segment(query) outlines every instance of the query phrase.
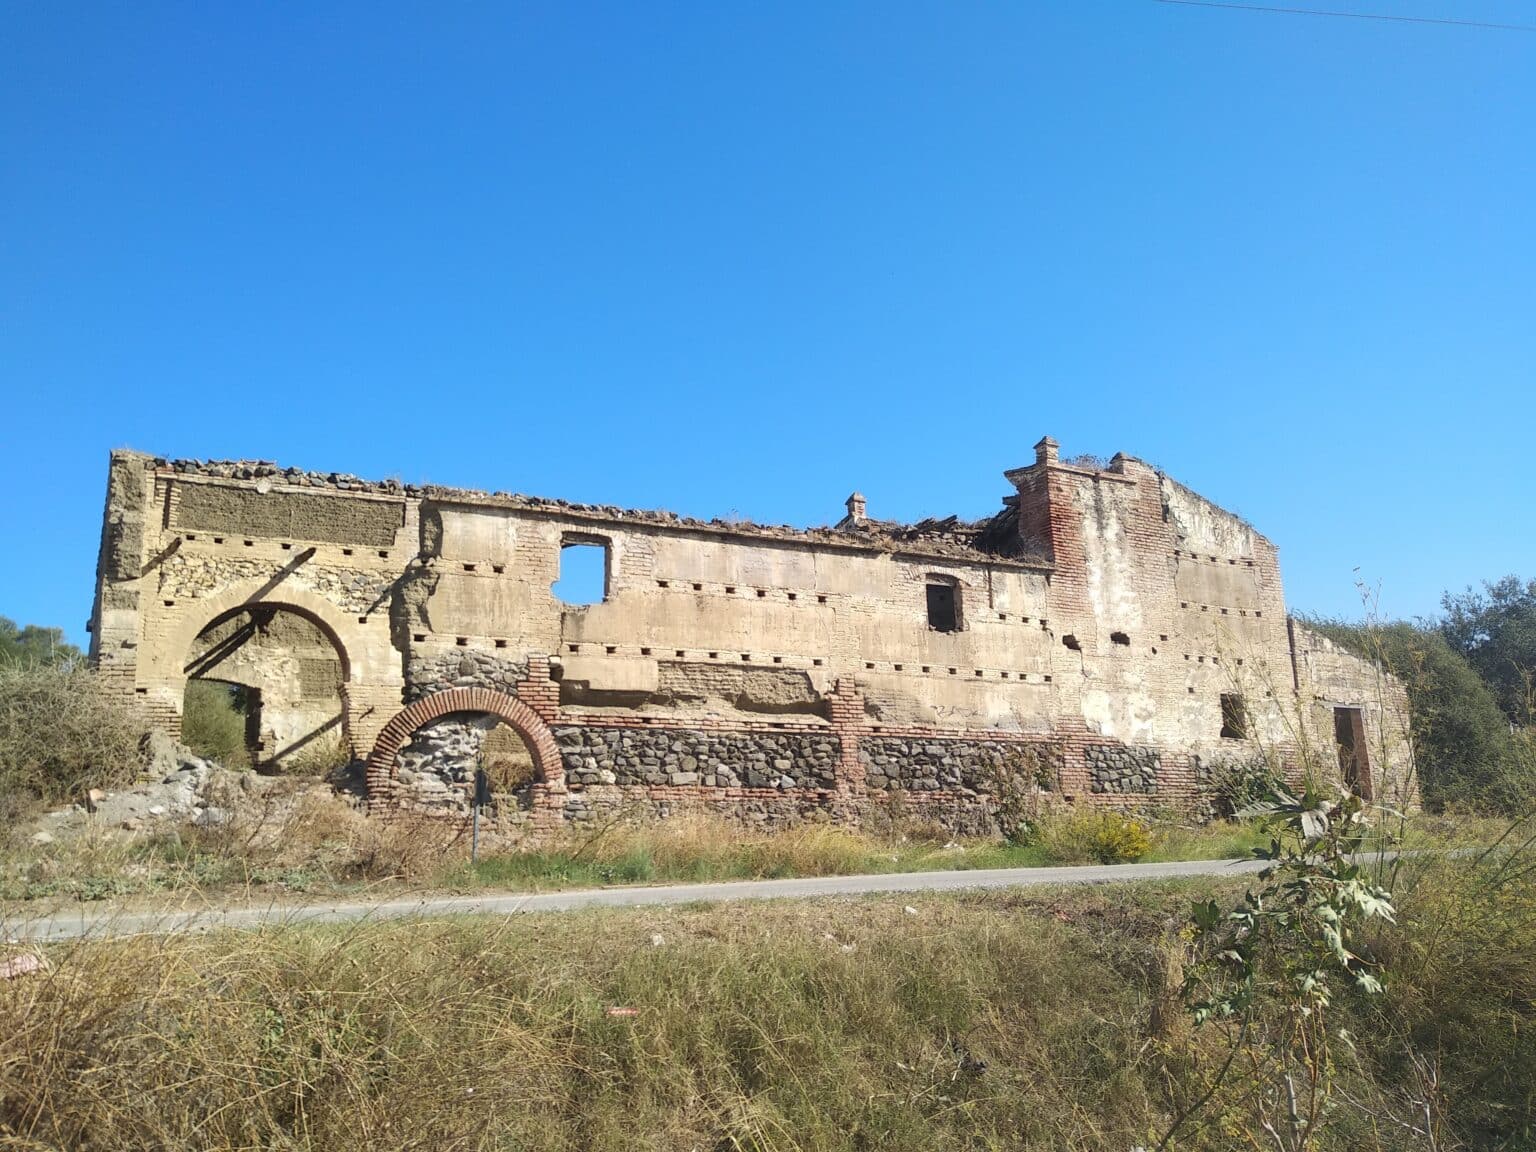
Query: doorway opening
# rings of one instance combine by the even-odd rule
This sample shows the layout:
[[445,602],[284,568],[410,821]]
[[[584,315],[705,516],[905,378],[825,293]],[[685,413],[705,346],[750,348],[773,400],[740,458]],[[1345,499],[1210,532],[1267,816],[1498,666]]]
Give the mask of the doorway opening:
[[1335,739],[1341,776],[1346,788],[1364,800],[1372,800],[1373,791],[1363,718],[1363,709],[1356,707],[1334,707]]

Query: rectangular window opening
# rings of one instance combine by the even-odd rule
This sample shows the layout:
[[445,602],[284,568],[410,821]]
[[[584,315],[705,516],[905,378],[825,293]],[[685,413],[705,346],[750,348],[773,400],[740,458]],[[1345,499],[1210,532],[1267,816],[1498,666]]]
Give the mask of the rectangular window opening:
[[551,586],[552,594],[562,603],[574,606],[585,606],[603,602],[608,597],[610,561],[608,541],[600,538],[566,536],[562,539],[558,578]]
[[1233,739],[1246,739],[1248,735],[1248,719],[1245,703],[1242,695],[1235,693],[1222,693],[1220,699],[1222,725],[1220,734],[1222,738]]
[[930,582],[926,584],[927,621],[930,628],[942,632],[953,632],[959,630],[959,615],[957,599],[957,589],[953,584]]

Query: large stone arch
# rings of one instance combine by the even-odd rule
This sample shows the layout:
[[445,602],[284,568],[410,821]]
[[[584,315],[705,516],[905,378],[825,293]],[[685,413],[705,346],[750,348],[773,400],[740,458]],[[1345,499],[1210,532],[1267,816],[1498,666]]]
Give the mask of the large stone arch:
[[344,736],[354,755],[364,755],[388,714],[398,707],[404,683],[400,656],[393,646],[387,614],[378,612],[355,616],[323,596],[290,582],[257,578],[238,583],[211,597],[179,603],[162,640],[150,648],[140,666],[139,690],[163,708],[168,726],[178,732],[182,695],[187,677],[187,661],[200,635],[213,624],[243,610],[265,607],[292,612],[314,624],[329,639],[341,662]]
[[262,607],[292,611],[310,620],[330,639],[342,662],[343,682],[352,682],[358,661],[356,632],[361,626],[336,605],[317,594],[295,587],[281,587],[264,596],[267,582],[253,581],[196,603],[196,610],[185,614],[176,629],[168,638],[164,650],[169,658],[177,661],[175,672],[185,676],[184,661],[199,636],[213,624],[237,612]]
[[533,758],[538,782],[553,790],[564,790],[563,762],[551,729],[527,704],[506,693],[484,688],[454,688],[428,695],[402,710],[386,723],[367,760],[366,785],[370,806],[376,806],[390,799],[395,775],[395,760],[402,747],[416,731],[435,720],[454,713],[479,712],[494,715],[521,736]]

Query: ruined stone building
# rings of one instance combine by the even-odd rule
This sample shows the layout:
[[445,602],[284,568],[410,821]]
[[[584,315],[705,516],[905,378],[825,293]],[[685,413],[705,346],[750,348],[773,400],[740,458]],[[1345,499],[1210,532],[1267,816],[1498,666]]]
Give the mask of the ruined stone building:
[[[1264,757],[1292,776],[1325,770],[1369,798],[1412,802],[1404,695],[1395,681],[1287,618],[1275,546],[1249,525],[1139,461],[1122,455],[1104,467],[1064,461],[1045,438],[1030,465],[1004,473],[1011,490],[991,519],[900,524],[873,519],[857,494],[836,526],[803,530],[320,474],[258,462],[203,463],[112,453],[92,624],[92,656],[103,676],[175,734],[192,676],[243,686],[252,754],[268,763],[351,756],[364,762],[371,807],[465,812],[477,763],[487,767],[499,817],[547,828],[615,804],[660,814],[695,807],[770,822],[821,811],[854,822],[898,805],[966,830],[986,827],[1004,790],[1022,788],[1070,800],[1133,806],[1201,807],[1224,775]],[[581,604],[556,595],[564,569],[595,560],[601,585]]]

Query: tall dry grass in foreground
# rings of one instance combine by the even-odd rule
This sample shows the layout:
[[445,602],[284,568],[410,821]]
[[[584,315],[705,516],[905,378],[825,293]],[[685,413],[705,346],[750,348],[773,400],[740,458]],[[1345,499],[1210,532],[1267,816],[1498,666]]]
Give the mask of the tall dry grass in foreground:
[[50,974],[0,984],[0,1129],[27,1148],[724,1149],[1128,1148],[1147,1133],[1158,1110],[1154,1054],[1146,1027],[1158,914],[1091,900],[1059,915],[1005,901],[917,900],[914,916],[898,901],[533,917],[502,921],[416,922],[83,944],[54,952]]
[[[1192,888],[1117,888],[1026,896],[927,897],[418,922],[83,943],[49,950],[49,973],[0,982],[0,1131],[11,1146],[38,1149],[922,1149],[1127,1149],[1154,1142],[1171,1117],[1209,1084],[1234,1035],[1219,1028],[1192,1029],[1178,1002],[1179,927]],[[1352,1150],[1531,1148],[1531,1083],[1536,1077],[1536,933],[1530,877],[1500,876],[1493,858],[1475,868],[1427,865],[1404,886],[1403,919],[1369,942],[1388,992],[1374,1002],[1345,1003],[1358,1048],[1340,1053],[1337,1101],[1313,1147]],[[1229,1150],[1251,1126],[1253,1084],[1233,1076],[1174,1147]]]

